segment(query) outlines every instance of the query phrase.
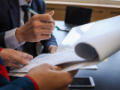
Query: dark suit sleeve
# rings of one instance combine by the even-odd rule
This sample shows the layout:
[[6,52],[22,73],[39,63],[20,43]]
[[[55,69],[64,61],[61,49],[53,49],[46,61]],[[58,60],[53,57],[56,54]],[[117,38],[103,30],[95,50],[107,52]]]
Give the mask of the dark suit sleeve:
[[51,38],[50,39],[41,41],[42,45],[44,46],[43,53],[48,53],[48,48],[51,44],[52,45],[58,46],[55,38],[51,33]]
[[4,40],[5,32],[1,32],[3,33],[0,33],[0,43],[1,47],[5,47],[4,48],[6,47],[5,44]]

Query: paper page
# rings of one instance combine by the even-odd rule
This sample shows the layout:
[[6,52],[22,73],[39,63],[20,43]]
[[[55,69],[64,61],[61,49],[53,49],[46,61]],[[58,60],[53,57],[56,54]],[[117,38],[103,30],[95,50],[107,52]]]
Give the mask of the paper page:
[[89,70],[97,70],[98,69],[97,65],[89,65],[91,66],[87,66],[80,69]]
[[75,49],[75,51],[77,54],[79,56],[86,59],[92,59],[96,57],[97,55],[99,58],[99,60],[103,60],[109,56],[116,52],[120,49],[120,44],[119,40],[116,39],[120,38],[120,34],[119,36],[120,31],[120,27],[119,23],[120,19],[120,16],[116,16],[116,17],[111,18],[90,23],[76,27],[72,28],[72,29],[66,37],[59,46],[57,52],[58,50],[58,52],[63,50],[64,51],[66,49],[71,49],[69,48]]
[[[118,40],[120,37],[120,27],[119,23],[120,19],[120,16],[116,16],[116,17],[111,18],[95,22],[93,26],[80,38],[78,42],[79,42],[75,47],[75,51],[77,54],[78,55],[81,57],[86,59],[94,57],[92,58],[96,57],[94,55],[96,55],[95,52],[92,52],[95,50],[99,58],[99,60],[103,60],[113,54],[119,50],[120,50],[120,40]],[[85,46],[85,44],[89,46],[87,48],[82,46]],[[91,49],[91,47],[95,48],[92,50],[88,50]],[[89,54],[93,53],[93,55],[93,56]],[[88,56],[90,55],[91,57]]]
[[[87,67],[88,70],[88,67],[86,66],[90,66],[93,67],[90,65],[95,65],[99,63],[99,61],[93,61],[95,62],[90,61],[92,62],[85,62],[73,64],[69,64],[65,65],[63,69],[61,70],[64,71],[72,71],[80,69],[84,69],[82,68]],[[90,68],[89,67],[89,69],[90,69]]]
[[62,63],[66,64],[64,63],[80,62],[87,61],[85,59],[81,58],[75,54],[74,50],[72,49],[68,50],[67,50],[53,54],[46,54],[40,55],[35,58],[27,65],[22,67],[22,68],[14,70],[9,71],[12,72],[27,72],[32,68],[39,65],[46,63],[53,65],[64,64]]
[[64,40],[60,43],[58,48],[57,51],[57,52],[62,51],[64,51],[64,49],[74,49],[75,45],[79,43],[79,41],[84,34],[94,25],[94,21],[93,23],[86,24],[81,26],[75,27],[72,28],[72,29],[67,35]]
[[87,59],[94,59],[95,57],[99,57],[99,60],[103,60],[109,56],[116,52],[120,49],[120,41],[116,39],[120,38],[120,34],[119,36],[120,31],[120,27],[119,23],[120,19],[120,16],[116,16],[116,17],[106,19],[90,23],[76,27],[72,28],[72,29],[66,37],[59,46],[57,52],[62,51],[64,51],[66,49],[75,49],[76,54],[81,57]]

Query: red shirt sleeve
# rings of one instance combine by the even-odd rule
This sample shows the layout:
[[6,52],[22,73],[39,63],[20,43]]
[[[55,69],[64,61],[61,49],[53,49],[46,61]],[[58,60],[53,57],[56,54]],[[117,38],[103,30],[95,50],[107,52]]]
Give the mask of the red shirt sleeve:
[[0,47],[0,52],[4,49]]

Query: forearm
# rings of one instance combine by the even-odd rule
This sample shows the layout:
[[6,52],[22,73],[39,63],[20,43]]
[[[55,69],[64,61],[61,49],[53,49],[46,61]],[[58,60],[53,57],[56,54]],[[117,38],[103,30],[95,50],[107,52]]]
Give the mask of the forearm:
[[[36,83],[32,78],[28,76],[21,78],[19,78],[11,82],[10,81],[7,71],[3,62],[2,58],[0,56],[0,90],[23,90],[21,89],[26,90],[38,90],[38,87]],[[1,52],[3,48],[0,47],[0,52],[1,56],[2,56]]]

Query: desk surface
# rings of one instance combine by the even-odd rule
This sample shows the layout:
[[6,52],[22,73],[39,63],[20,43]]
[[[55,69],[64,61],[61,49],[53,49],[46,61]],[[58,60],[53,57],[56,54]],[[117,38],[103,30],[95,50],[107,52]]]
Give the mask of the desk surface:
[[[93,89],[78,89],[81,90],[120,90],[120,51],[119,51],[110,57],[109,58],[107,62],[104,62],[104,61],[98,64],[97,67],[98,65],[98,70],[79,70],[75,77],[79,77],[77,76],[81,77],[86,76],[86,77],[90,76],[93,77],[95,84],[95,88]],[[52,33],[55,35],[55,36],[58,43],[59,43],[64,39],[68,32],[56,30]],[[77,89],[69,89],[72,90],[79,90]],[[57,22],[56,25],[58,24]]]
[[[107,62],[102,62],[97,65],[98,66],[98,70],[79,70],[77,74],[75,75],[80,77],[85,76],[89,76],[93,77],[93,78],[95,82],[95,88],[91,90],[120,90],[120,51],[116,53],[110,57],[109,58]],[[84,89],[85,90],[90,90],[88,89]],[[77,89],[73,89],[71,90],[75,90]],[[83,89],[79,89],[79,90],[83,90]]]

